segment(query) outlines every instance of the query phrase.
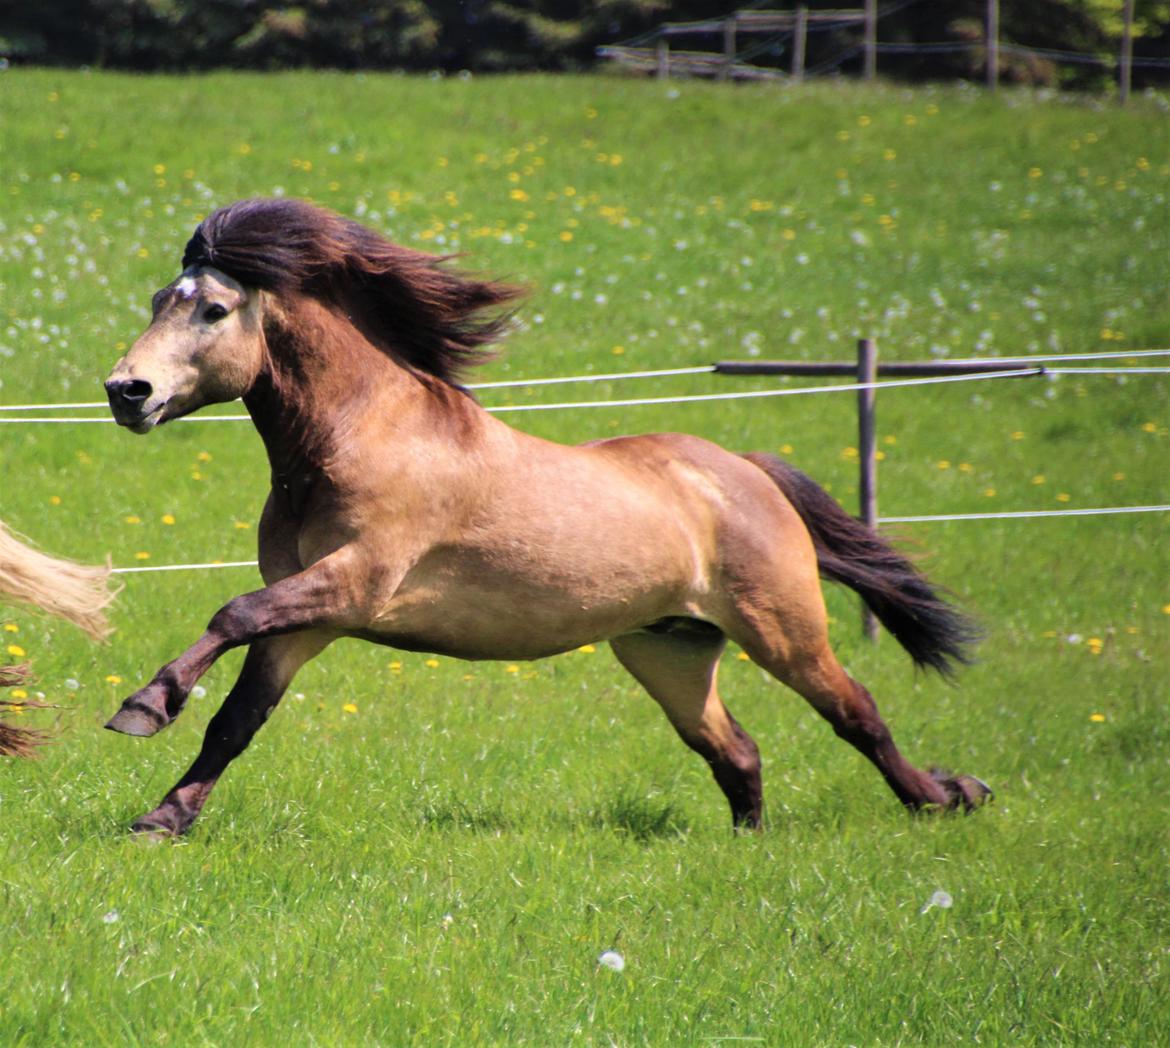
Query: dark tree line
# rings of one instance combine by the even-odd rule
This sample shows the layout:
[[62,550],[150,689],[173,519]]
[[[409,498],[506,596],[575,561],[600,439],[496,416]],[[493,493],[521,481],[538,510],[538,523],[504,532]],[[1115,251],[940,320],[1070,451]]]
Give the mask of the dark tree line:
[[[310,67],[345,69],[464,70],[579,70],[594,65],[596,47],[645,34],[661,22],[723,16],[741,6],[792,7],[793,0],[739,4],[706,0],[306,0],[282,3],[271,0],[0,0],[0,56],[11,62],[141,70],[268,69]],[[895,45],[971,43],[969,51],[883,54],[882,72],[909,78],[977,76],[983,59],[979,48],[987,0],[921,0],[899,8],[887,0],[882,6],[894,9],[879,22],[879,40]],[[1001,37],[1006,44],[1102,55],[1116,54],[1124,0],[1000,0]],[[1088,84],[1108,71],[1091,65],[1072,65],[1008,54],[1004,75],[1028,82]],[[1170,0],[1137,0],[1137,56],[1170,57]],[[837,29],[809,41],[812,55],[829,56],[848,47],[857,30]],[[761,49],[757,61],[782,63],[785,40]],[[1137,70],[1136,83],[1165,80],[1170,70]],[[851,0],[809,0],[809,8],[849,6]]]

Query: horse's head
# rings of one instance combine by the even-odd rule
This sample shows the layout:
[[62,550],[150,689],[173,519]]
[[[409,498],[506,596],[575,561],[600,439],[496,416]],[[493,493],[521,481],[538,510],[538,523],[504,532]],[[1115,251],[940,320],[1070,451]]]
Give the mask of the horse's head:
[[117,423],[139,433],[192,412],[205,405],[233,400],[247,392],[260,372],[265,349],[260,317],[260,293],[249,290],[216,268],[205,266],[189,268],[177,279],[154,295],[152,323],[116,365],[105,384],[111,410]]

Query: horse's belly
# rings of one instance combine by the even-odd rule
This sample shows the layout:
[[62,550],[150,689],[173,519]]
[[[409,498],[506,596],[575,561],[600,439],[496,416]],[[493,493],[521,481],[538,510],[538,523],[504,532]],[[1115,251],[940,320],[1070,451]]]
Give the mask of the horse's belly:
[[640,566],[604,558],[586,559],[584,551],[573,563],[542,563],[540,568],[476,554],[439,558],[408,577],[363,636],[393,646],[469,659],[536,659],[635,630],[671,615],[701,615],[691,577],[651,556]]

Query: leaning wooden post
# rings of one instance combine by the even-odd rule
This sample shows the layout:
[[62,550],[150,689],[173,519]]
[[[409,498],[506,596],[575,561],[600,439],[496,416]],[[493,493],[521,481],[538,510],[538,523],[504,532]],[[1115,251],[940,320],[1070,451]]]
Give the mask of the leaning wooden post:
[[795,24],[791,75],[794,82],[799,83],[803,82],[804,76],[807,42],[808,7],[802,5],[797,7]]
[[[860,472],[859,496],[861,521],[876,530],[878,520],[877,503],[875,391],[873,387],[877,377],[877,347],[874,339],[860,339],[858,345],[857,379],[861,387],[858,391],[859,454]],[[878,621],[868,607],[864,607],[862,618],[864,632],[872,641],[878,638]]]

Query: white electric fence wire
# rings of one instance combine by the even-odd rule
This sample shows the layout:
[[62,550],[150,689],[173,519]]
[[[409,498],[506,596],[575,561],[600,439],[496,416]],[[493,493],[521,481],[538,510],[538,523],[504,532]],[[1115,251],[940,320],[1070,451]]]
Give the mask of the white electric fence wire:
[[[583,383],[717,373],[716,364],[684,368],[511,380],[469,384],[468,389],[510,388],[573,383]],[[1002,360],[1014,360],[1028,361],[1024,374],[1033,372],[1032,364],[1041,365],[1048,363],[1116,359],[1137,359],[1170,355],[1170,348],[1073,354],[1044,355],[1024,358],[959,358],[952,363],[976,365],[982,363],[993,364]],[[108,403],[98,402],[0,405],[0,413],[51,410],[87,410],[108,408]],[[1164,373],[1164,368],[1151,372],[1136,368],[1101,370],[1075,368],[1058,370],[1060,374],[1075,371],[1092,374]],[[196,416],[200,421],[236,421],[247,416]],[[821,392],[820,388],[784,391],[788,394]],[[831,386],[828,390],[869,388],[854,386]],[[1056,373],[1058,369],[1044,368],[1048,373]],[[62,421],[87,421],[82,419],[63,419]],[[981,376],[974,376],[958,376],[963,379]],[[48,418],[34,421],[56,421]],[[992,371],[989,375],[1004,374]]]
[[910,516],[883,516],[878,519],[880,524],[921,523],[982,520],[1002,520],[1062,517],[1077,517],[1170,512],[1170,505],[1139,506],[1053,510],[987,512],[957,514],[945,514]]
[[[853,383],[821,386],[645,398],[541,404],[487,406],[484,410],[494,413],[610,408],[758,399],[821,393],[884,389],[1042,375],[1045,369],[1028,367],[1016,370],[948,376],[894,380],[872,383]],[[46,418],[0,418],[0,424],[27,424],[44,423],[67,424],[106,424],[114,422],[110,417],[50,417]],[[249,415],[191,415],[178,420],[192,422],[249,421]]]

